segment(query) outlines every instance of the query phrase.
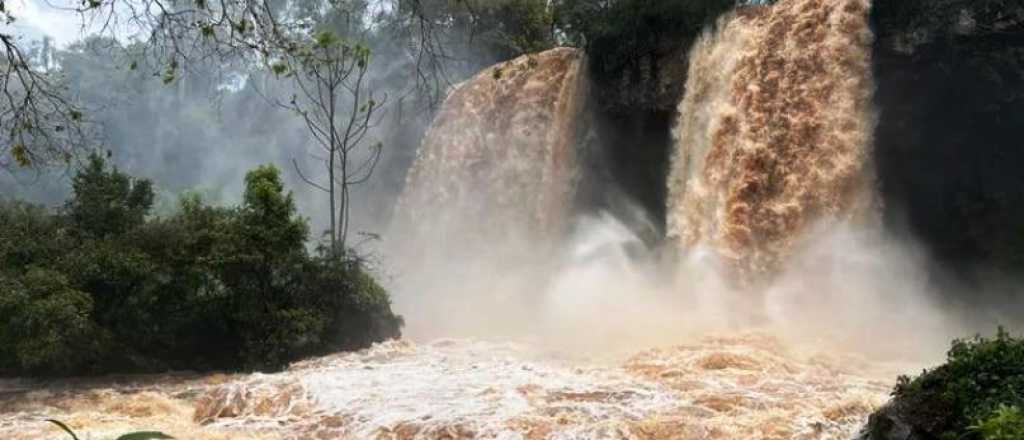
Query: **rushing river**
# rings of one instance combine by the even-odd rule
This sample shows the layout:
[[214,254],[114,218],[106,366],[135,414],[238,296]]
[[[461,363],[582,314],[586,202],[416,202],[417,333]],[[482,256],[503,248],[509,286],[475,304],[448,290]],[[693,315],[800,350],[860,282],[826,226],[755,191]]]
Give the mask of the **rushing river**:
[[39,383],[4,381],[0,417],[0,437],[18,439],[62,438],[61,433],[42,420],[49,418],[61,419],[91,439],[138,429],[158,429],[185,439],[304,439],[308,438],[399,439],[833,439],[850,438],[862,425],[869,413],[884,401],[898,367],[851,355],[798,349],[762,332],[711,335],[686,344],[641,351],[625,357],[564,356],[524,344],[445,339],[422,344],[394,340],[357,353],[335,355],[301,362],[278,374],[129,376]]

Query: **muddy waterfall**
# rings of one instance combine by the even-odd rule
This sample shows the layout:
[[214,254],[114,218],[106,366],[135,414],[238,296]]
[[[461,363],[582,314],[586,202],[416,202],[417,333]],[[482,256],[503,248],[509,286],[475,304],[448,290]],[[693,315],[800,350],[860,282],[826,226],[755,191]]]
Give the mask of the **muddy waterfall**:
[[783,2],[772,8],[748,10],[721,22],[717,30],[700,38],[692,50],[685,99],[680,103],[673,163],[669,183],[668,233],[684,247],[711,246],[747,277],[778,270],[801,237],[816,221],[841,221],[869,214],[874,189],[870,164],[872,127],[870,50],[872,38],[867,21],[867,0],[835,1],[808,0]]
[[[103,386],[59,381],[7,403],[0,417],[0,438],[31,438],[52,433],[28,422],[75,413],[89,432],[104,435],[138,423],[178,433],[179,438],[566,439],[847,439],[855,437],[869,415],[886,402],[894,376],[935,360],[916,357],[924,344],[943,344],[964,329],[924,296],[914,252],[877,238],[886,207],[875,138],[880,136],[876,91],[878,41],[873,33],[871,0],[781,0],[737,6],[679,49],[672,72],[673,108],[643,113],[630,108],[611,116],[600,101],[602,83],[591,75],[585,49],[558,48],[501,62],[452,87],[419,145],[380,252],[394,270],[388,286],[407,321],[405,340],[387,341],[362,351],[309,359],[274,374],[182,375]],[[662,168],[646,167],[663,152]]]

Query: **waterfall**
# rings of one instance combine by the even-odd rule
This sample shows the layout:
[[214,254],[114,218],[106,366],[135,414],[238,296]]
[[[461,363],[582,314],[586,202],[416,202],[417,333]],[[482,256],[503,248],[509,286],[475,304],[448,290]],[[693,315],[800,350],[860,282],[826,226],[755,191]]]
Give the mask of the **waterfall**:
[[770,6],[746,6],[721,19],[714,30],[705,31],[692,48],[685,95],[679,107],[670,175],[667,217],[668,236],[685,249],[709,247],[733,269],[742,284],[775,272],[815,222],[870,218],[875,206],[873,168],[870,164],[873,122],[871,103],[873,88],[870,63],[872,36],[868,23],[869,0],[781,0]]
[[576,49],[559,48],[492,66],[455,88],[444,103],[422,143],[398,205],[397,228],[419,240],[425,238],[439,239],[432,244],[446,247],[474,242],[486,242],[511,235],[530,238],[550,237],[562,231],[566,225],[577,178],[576,134],[581,128],[582,101],[586,94],[582,53]]

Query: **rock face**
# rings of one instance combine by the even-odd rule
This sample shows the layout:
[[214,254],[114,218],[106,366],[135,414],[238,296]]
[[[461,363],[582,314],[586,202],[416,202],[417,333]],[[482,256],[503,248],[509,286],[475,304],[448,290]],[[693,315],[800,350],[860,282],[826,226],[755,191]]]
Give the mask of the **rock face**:
[[856,438],[858,440],[933,440],[939,437],[916,425],[922,421],[909,409],[907,405],[900,402],[890,402],[871,415],[866,426]]
[[595,99],[603,109],[612,113],[637,112],[672,112],[683,96],[685,81],[678,80],[685,77],[688,64],[688,49],[693,40],[681,41],[660,40],[653,50],[638,57],[628,68],[624,68],[616,75],[601,79],[595,86]]
[[858,435],[857,440],[918,440],[918,438],[912,434],[912,429],[903,421],[899,418],[899,414],[892,410],[887,406],[873,414],[869,419],[868,424],[864,431]]
[[444,235],[445,231],[456,233],[460,240],[489,240],[516,232],[532,237],[549,237],[564,229],[574,192],[578,171],[577,134],[583,130],[583,112],[587,86],[582,53],[576,49],[560,48],[495,65],[457,87],[446,100],[424,138],[397,209],[397,228],[421,237]]
[[896,0],[875,0],[870,18],[877,37],[872,49],[876,82],[875,105],[880,113],[875,138],[880,183],[890,222],[913,231],[941,260],[963,267],[979,263],[1007,264],[1024,246],[1018,227],[1024,223],[1024,148],[1020,148],[1024,132],[1024,6],[1021,2],[948,0],[932,2]]
[[871,32],[867,23],[868,0],[781,0],[769,7],[746,9],[722,20],[716,32],[704,35],[692,48],[685,97],[680,105],[669,184],[667,224],[669,237],[685,249],[707,246],[727,261],[741,281],[757,279],[775,272],[809,228],[818,221],[844,221],[870,212],[874,192],[871,159],[872,116],[871,109]]

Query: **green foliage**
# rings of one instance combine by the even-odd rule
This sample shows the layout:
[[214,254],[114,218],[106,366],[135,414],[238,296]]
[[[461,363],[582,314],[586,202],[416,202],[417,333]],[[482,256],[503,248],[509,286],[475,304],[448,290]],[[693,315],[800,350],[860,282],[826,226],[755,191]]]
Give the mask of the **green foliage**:
[[314,34],[313,39],[315,46],[319,47],[324,48],[332,46],[339,44],[340,41],[338,37],[335,33],[328,31],[320,31]]
[[122,233],[143,223],[145,217],[153,203],[154,195],[151,183],[147,180],[136,180],[120,172],[115,168],[108,170],[104,159],[97,154],[92,154],[84,167],[72,180],[73,196],[66,206],[69,217],[79,230],[91,236],[99,238]]
[[712,24],[722,14],[735,6],[736,0],[679,0],[673,1],[651,0],[615,0],[596,2],[589,0],[555,0],[556,25],[570,43],[587,49],[593,70],[600,77],[614,77],[625,69],[637,68],[643,60],[669,46],[677,46],[682,41],[694,38],[705,26]]
[[955,340],[947,355],[947,363],[932,370],[926,371],[914,379],[905,376],[901,376],[893,392],[894,397],[908,403],[918,415],[927,415],[932,434],[944,438],[988,438],[986,433],[1009,432],[1013,429],[1020,429],[1021,416],[1018,408],[1024,406],[1024,340],[1012,337],[1001,327],[994,338],[976,337],[970,340]]
[[491,43],[497,51],[507,53],[506,57],[542,51],[554,46],[554,15],[546,0],[479,0],[469,3],[469,8],[477,13],[478,25],[485,34],[490,34]]
[[1015,440],[1024,439],[1024,414],[1018,406],[1013,406],[1001,405],[987,417],[978,420],[977,424],[970,427],[970,430],[979,434],[983,440]]
[[0,340],[0,373],[57,375],[120,371],[155,371],[167,369],[278,368],[299,357],[362,347],[380,340],[398,336],[401,319],[392,314],[386,292],[374,282],[360,261],[345,256],[335,257],[307,251],[308,227],[296,210],[292,194],[286,191],[277,168],[262,166],[247,174],[242,205],[232,208],[207,206],[196,192],[181,196],[179,209],[167,217],[147,219],[152,197],[150,186],[106,167],[102,159],[95,157],[73,178],[74,196],[61,213],[17,202],[0,202]]
[[11,277],[0,274],[0,370],[10,366],[39,373],[62,374],[86,368],[93,362],[104,335],[100,329],[92,322],[93,302],[89,295],[70,286],[67,279],[60,273],[42,269],[31,269],[21,277]]
[[432,38],[441,38],[436,43],[444,46],[446,51],[452,51],[462,58],[474,60],[482,63],[481,67],[529,53],[539,52],[553,47],[556,43],[554,12],[547,0],[419,0],[401,2],[394,16],[399,31],[416,35],[417,29],[406,27],[419,25],[421,19],[435,27],[434,32],[443,32],[449,38],[434,34]]

